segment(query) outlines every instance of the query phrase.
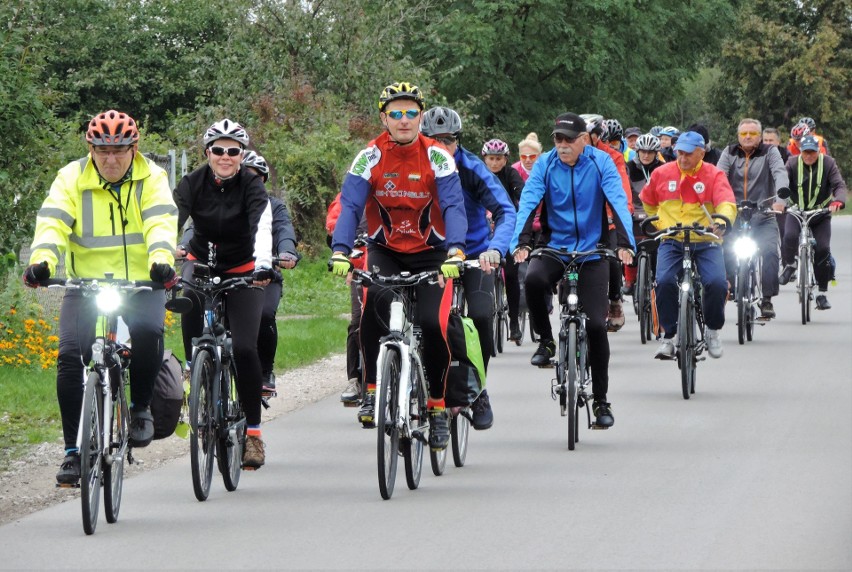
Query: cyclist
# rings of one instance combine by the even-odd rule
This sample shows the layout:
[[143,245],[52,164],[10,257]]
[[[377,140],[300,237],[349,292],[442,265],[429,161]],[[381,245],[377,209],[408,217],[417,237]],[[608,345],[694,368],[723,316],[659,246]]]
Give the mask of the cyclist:
[[[563,113],[556,117],[552,134],[555,148],[544,154],[536,164],[521,197],[516,226],[510,247],[518,264],[526,260],[533,246],[528,223],[536,207],[543,199],[542,234],[540,242],[552,248],[582,251],[594,250],[609,237],[605,221],[605,203],[611,204],[618,237],[620,259],[626,264],[632,263],[632,252],[635,248],[630,221],[631,217],[618,171],[607,153],[586,145],[587,126],[582,117],[573,113]],[[608,427],[615,423],[611,405],[607,400],[609,351],[605,318],[606,314],[609,264],[599,259],[583,263],[579,284],[579,300],[586,313],[589,342],[589,359],[593,382],[594,403],[593,408],[597,425]],[[551,325],[548,319],[545,298],[562,277],[563,266],[547,258],[535,258],[530,263],[525,283],[529,309],[542,340],[531,359],[532,366],[546,366],[554,355],[556,347]]]
[[722,153],[719,149],[712,145],[708,129],[705,125],[698,123],[694,123],[687,128],[686,131],[693,131],[698,133],[705,139],[705,155],[704,162],[709,163],[716,166]]
[[[188,280],[192,278],[196,261],[208,265],[212,274],[222,278],[249,277],[256,286],[267,286],[272,278],[272,209],[262,178],[248,169],[241,169],[241,162],[250,137],[240,124],[226,118],[211,125],[205,133],[203,140],[207,162],[181,179],[174,194],[179,213],[179,229],[192,216],[194,232],[182,249],[186,251],[187,259],[182,268],[183,279]],[[266,462],[261,430],[262,369],[258,351],[258,339],[265,297],[264,290],[256,288],[246,288],[227,292],[227,316],[233,340],[233,357],[238,375],[236,385],[246,417],[247,435],[243,459],[244,468],[257,469]],[[193,302],[193,309],[182,316],[183,345],[188,362],[192,356],[192,339],[201,335],[203,328],[203,300],[190,288],[185,293]]]
[[[519,172],[509,165],[509,147],[504,141],[497,139],[491,139],[483,145],[482,154],[487,167],[498,179],[508,194],[516,211],[524,185],[524,181]],[[521,341],[519,322],[520,289],[518,273],[518,267],[512,256],[506,256],[504,270],[505,288],[508,306],[509,318],[509,338],[513,341]]]
[[[783,211],[784,202],[776,197],[778,192],[789,189],[788,177],[778,149],[762,142],[762,126],[757,119],[743,118],[738,124],[738,143],[728,146],[723,150],[717,165],[727,176],[738,203],[747,200],[762,204],[774,198],[772,208],[777,212]],[[769,319],[776,317],[771,298],[778,294],[779,286],[778,281],[780,241],[776,217],[772,214],[756,213],[751,219],[752,237],[759,246],[763,267],[761,278],[763,297],[759,305],[762,318]],[[723,243],[728,284],[733,288],[737,265],[733,245],[739,233],[739,229],[735,225]]]
[[[650,216],[660,215],[656,227],[662,229],[681,223],[688,225],[697,222],[706,226],[711,224],[704,212],[723,214],[733,223],[737,213],[734,195],[725,174],[714,166],[703,162],[705,142],[702,136],[695,131],[681,134],[675,146],[677,160],[657,168],[651,175],[650,181],[640,194],[646,213]],[[705,336],[710,357],[719,358],[723,352],[719,332],[724,324],[724,306],[727,293],[724,259],[719,240],[695,236],[693,253],[704,286],[703,311],[707,328]],[[660,359],[674,359],[676,342],[678,303],[677,275],[681,268],[682,254],[682,241],[675,238],[662,240],[658,248],[656,271],[656,300],[660,325],[666,332],[654,357]],[[724,225],[716,225],[716,233],[724,234]]]
[[[385,131],[356,156],[343,183],[341,198],[341,210],[333,236],[330,266],[336,275],[345,276],[351,267],[347,257],[353,246],[357,224],[363,213],[368,226],[368,254],[370,267],[382,275],[396,274],[402,271],[419,272],[439,269],[444,278],[459,278],[459,265],[463,262],[467,223],[460,180],[453,157],[440,143],[423,135],[419,131],[424,102],[420,89],[406,81],[386,86],[379,97],[378,108]],[[424,360],[430,395],[428,401],[430,417],[429,445],[432,450],[445,450],[449,439],[449,422],[444,399],[447,373],[451,361],[445,336],[452,290],[441,285],[421,285],[416,291],[424,354],[430,358]],[[366,428],[374,426],[376,367],[380,337],[387,331],[390,303],[388,292],[380,287],[369,287],[362,312],[361,333],[367,391],[358,418]]]
[[661,142],[661,154],[666,162],[676,161],[677,155],[673,147],[679,136],[680,132],[675,126],[666,126],[661,129],[657,135]]
[[639,127],[629,127],[624,130],[624,135],[627,147],[627,148],[624,152],[624,158],[627,163],[635,157],[636,142],[640,136],[644,134],[643,130]]
[[[23,277],[26,284],[34,287],[55,272],[60,256],[65,255],[67,276],[75,278],[103,278],[105,273],[127,280],[155,280],[171,288],[176,282],[173,254],[177,219],[166,172],[138,152],[139,134],[135,121],[126,113],[110,110],[94,116],[87,128],[88,156],[63,167],[52,184],[48,195],[38,213],[30,260]],[[59,348],[57,362],[57,394],[62,421],[65,450],[65,457],[56,476],[58,485],[75,486],[80,477],[80,460],[76,442],[83,397],[83,366],[91,360],[97,314],[93,298],[83,296],[80,291],[68,290],[63,298],[60,313]],[[133,340],[133,357],[130,367],[131,415],[130,442],[133,447],[146,447],[153,438],[154,430],[150,406],[154,381],[162,364],[165,309],[165,294],[163,290],[137,292],[128,299],[123,314]]]
[[[648,216],[645,212],[639,196],[642,190],[649,181],[652,171],[665,164],[659,155],[660,145],[660,139],[649,133],[640,136],[636,141],[635,157],[627,163],[627,168],[632,190],[634,210],[632,214],[633,218],[633,232],[637,243],[642,235],[641,224]],[[625,266],[625,285],[623,290],[625,294],[632,295],[638,269],[634,266]]]
[[[803,210],[811,210],[827,207],[833,214],[845,207],[848,191],[845,183],[834,159],[820,151],[820,143],[814,136],[804,136],[801,141],[801,154],[788,160],[786,167],[790,182],[793,181],[790,201]],[[821,310],[831,309],[826,294],[832,273],[830,246],[831,232],[831,215],[814,218],[809,225],[816,243],[814,250],[814,273],[818,286],[819,293],[816,298],[816,307]],[[795,272],[795,259],[798,237],[800,229],[799,221],[793,216],[788,215],[782,248],[782,258],[784,269],[780,278],[780,284],[787,284]]]
[[799,121],[791,130],[791,137],[787,147],[788,154],[792,156],[798,155],[801,151],[799,143],[802,137],[806,135],[811,135],[818,141],[819,147],[819,152],[830,155],[827,144],[822,136],[816,133],[816,123],[814,119],[809,117],[802,117]]
[[[461,182],[467,219],[467,230],[465,250],[467,256],[479,258],[481,268],[468,268],[460,278],[463,282],[468,315],[473,321],[478,330],[484,365],[487,370],[493,347],[493,338],[494,276],[491,268],[498,268],[507,249],[515,221],[515,208],[506,190],[482,160],[459,143],[462,127],[461,117],[454,110],[443,107],[434,107],[424,113],[420,132],[444,144],[455,160]],[[472,406],[472,422],[475,429],[488,429],[494,423],[487,390],[483,390]],[[493,236],[489,239],[491,229],[486,216],[486,211],[490,212],[494,227]]]

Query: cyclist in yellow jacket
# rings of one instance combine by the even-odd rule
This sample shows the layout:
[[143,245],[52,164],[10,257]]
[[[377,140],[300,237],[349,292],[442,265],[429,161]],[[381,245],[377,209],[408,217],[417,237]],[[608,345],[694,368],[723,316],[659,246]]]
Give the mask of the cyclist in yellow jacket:
[[[60,170],[38,214],[29,264],[23,276],[26,285],[34,287],[54,273],[60,258],[64,254],[67,277],[102,278],[109,272],[117,279],[159,281],[169,288],[176,283],[173,254],[176,244],[177,214],[166,172],[138,152],[139,133],[135,121],[125,113],[110,110],[93,117],[85,136],[90,148],[87,157],[70,163]],[[83,368],[91,359],[97,313],[94,301],[75,290],[67,290],[61,305],[57,370],[57,393],[62,420],[66,455],[57,475],[58,485],[74,486],[80,479],[80,462],[76,440],[83,395]],[[133,340],[133,358],[130,368],[131,392],[131,420],[130,443],[136,447],[145,447],[152,441],[154,429],[150,406],[154,380],[162,364],[165,290],[139,292],[128,298],[123,314]]]

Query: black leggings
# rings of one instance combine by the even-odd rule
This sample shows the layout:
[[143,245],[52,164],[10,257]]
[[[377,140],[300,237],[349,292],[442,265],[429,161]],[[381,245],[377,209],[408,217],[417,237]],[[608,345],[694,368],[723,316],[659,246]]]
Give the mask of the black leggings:
[[[232,336],[232,352],[237,374],[237,387],[246,417],[248,425],[259,425],[261,421],[261,406],[262,378],[258,347],[258,337],[264,301],[264,291],[256,287],[230,291],[226,295],[226,307],[228,326]],[[181,322],[185,354],[188,362],[192,355],[192,338],[201,336],[203,329],[203,298],[186,287],[183,294],[194,302],[191,311],[182,315]],[[191,278],[193,265],[192,261],[188,261],[183,265],[182,273],[185,280]],[[223,274],[222,278],[234,278],[246,275],[236,274]]]
[[[606,319],[608,307],[609,262],[598,260],[582,264],[579,275],[578,294],[580,304],[587,317],[586,326],[589,343],[589,362],[592,374],[594,399],[605,401],[608,389],[608,368],[610,353],[606,327]],[[564,266],[558,262],[545,257],[531,259],[525,282],[526,294],[529,311],[536,325],[536,332],[541,336],[542,341],[554,339],[545,297],[551,296],[553,286],[563,277]]]
[[492,332],[493,322],[495,277],[494,272],[487,274],[478,268],[466,268],[462,277],[467,307],[466,315],[473,320],[479,336],[484,365],[487,370],[493,347],[493,336]]
[[520,288],[518,266],[515,262],[513,256],[509,255],[505,257],[505,263],[503,267],[506,294],[508,306],[509,317],[511,325],[517,325],[519,315],[520,295]]
[[[422,333],[422,351],[424,366],[429,384],[430,399],[443,401],[446,385],[446,377],[450,362],[450,356],[446,335],[447,322],[452,299],[451,288],[442,289],[437,285],[421,285],[416,288],[418,320]],[[386,288],[373,286],[368,288],[360,325],[360,340],[364,355],[365,379],[368,384],[376,384],[377,364],[380,337],[388,333],[387,323],[389,319],[392,291]],[[397,274],[402,271],[419,272],[437,269],[446,258],[446,251],[432,251],[413,254],[399,253],[374,245],[369,247],[369,268],[381,275]]]
[[282,296],[282,282],[273,281],[264,288],[264,300],[258,338],[258,350],[263,380],[267,379],[269,374],[273,372],[275,355],[277,350],[278,334],[276,315],[277,309]]
[[[817,281],[819,291],[826,292],[832,275],[830,246],[831,236],[831,216],[818,217],[808,225],[816,243],[814,247],[814,259],[813,263],[815,280]],[[785,265],[793,265],[796,261],[801,223],[793,216],[787,216],[784,237],[782,244],[782,260]]]
[[[84,297],[80,291],[68,290],[63,298],[60,311],[59,344],[57,363],[57,394],[62,420],[65,449],[75,448],[83,396],[83,378],[84,364],[90,363],[95,335],[95,325],[98,314],[94,297]],[[126,299],[123,316],[133,340],[130,370],[131,404],[143,407],[149,406],[153,392],[153,385],[162,363],[165,308],[165,294],[163,290],[138,292]]]

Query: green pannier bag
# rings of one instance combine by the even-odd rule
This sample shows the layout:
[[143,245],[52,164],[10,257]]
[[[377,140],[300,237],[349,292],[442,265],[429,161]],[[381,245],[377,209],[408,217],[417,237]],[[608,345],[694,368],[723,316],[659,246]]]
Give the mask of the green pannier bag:
[[472,319],[454,314],[450,314],[448,322],[447,333],[448,343],[452,360],[448,374],[445,400],[447,407],[465,407],[471,405],[485,387],[486,381],[485,369],[478,332]]

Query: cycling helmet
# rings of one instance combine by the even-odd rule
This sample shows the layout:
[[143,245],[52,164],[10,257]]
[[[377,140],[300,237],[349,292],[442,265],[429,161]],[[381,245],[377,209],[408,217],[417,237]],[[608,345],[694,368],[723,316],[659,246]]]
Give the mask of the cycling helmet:
[[504,141],[497,139],[491,139],[484,144],[481,154],[484,156],[489,155],[502,155],[509,156],[509,147]]
[[384,111],[387,104],[392,101],[399,99],[405,99],[414,101],[422,111],[424,107],[424,99],[421,90],[415,85],[405,82],[397,82],[385,87],[379,98],[378,105],[380,111]]
[[663,135],[671,137],[676,137],[681,133],[676,127],[672,126],[667,126],[660,130],[659,135]]
[[664,127],[660,125],[656,125],[651,128],[649,132],[651,135],[658,136],[663,129]]
[[636,141],[635,148],[638,151],[642,150],[645,151],[659,151],[661,147],[659,138],[649,133],[641,135]]
[[439,106],[431,108],[422,114],[421,132],[425,135],[431,137],[437,134],[444,133],[449,133],[457,138],[462,129],[462,123],[459,114],[451,109]]
[[797,123],[791,130],[790,135],[791,139],[796,141],[800,141],[804,136],[809,135],[811,131],[809,127],[804,123]]
[[816,124],[814,119],[810,117],[804,117],[800,119],[798,123],[807,125],[807,126],[811,131],[815,131],[816,127]]
[[246,131],[240,124],[226,118],[215,123],[208,128],[204,136],[203,142],[206,149],[215,141],[223,138],[235,140],[244,148],[249,144],[249,137]]
[[87,142],[94,146],[124,146],[136,144],[140,138],[136,123],[129,115],[115,110],[109,110],[94,117],[89,124],[86,135]]
[[601,135],[603,131],[603,123],[604,119],[603,116],[596,114],[581,114],[580,117],[586,122],[587,133]]
[[607,119],[603,121],[603,131],[601,138],[605,141],[618,141],[622,139],[624,134],[623,128],[619,121],[615,119]]
[[251,167],[257,170],[260,174],[265,182],[268,180],[269,174],[269,168],[267,163],[264,158],[253,151],[247,151],[244,155],[242,162],[242,165],[246,167]]

